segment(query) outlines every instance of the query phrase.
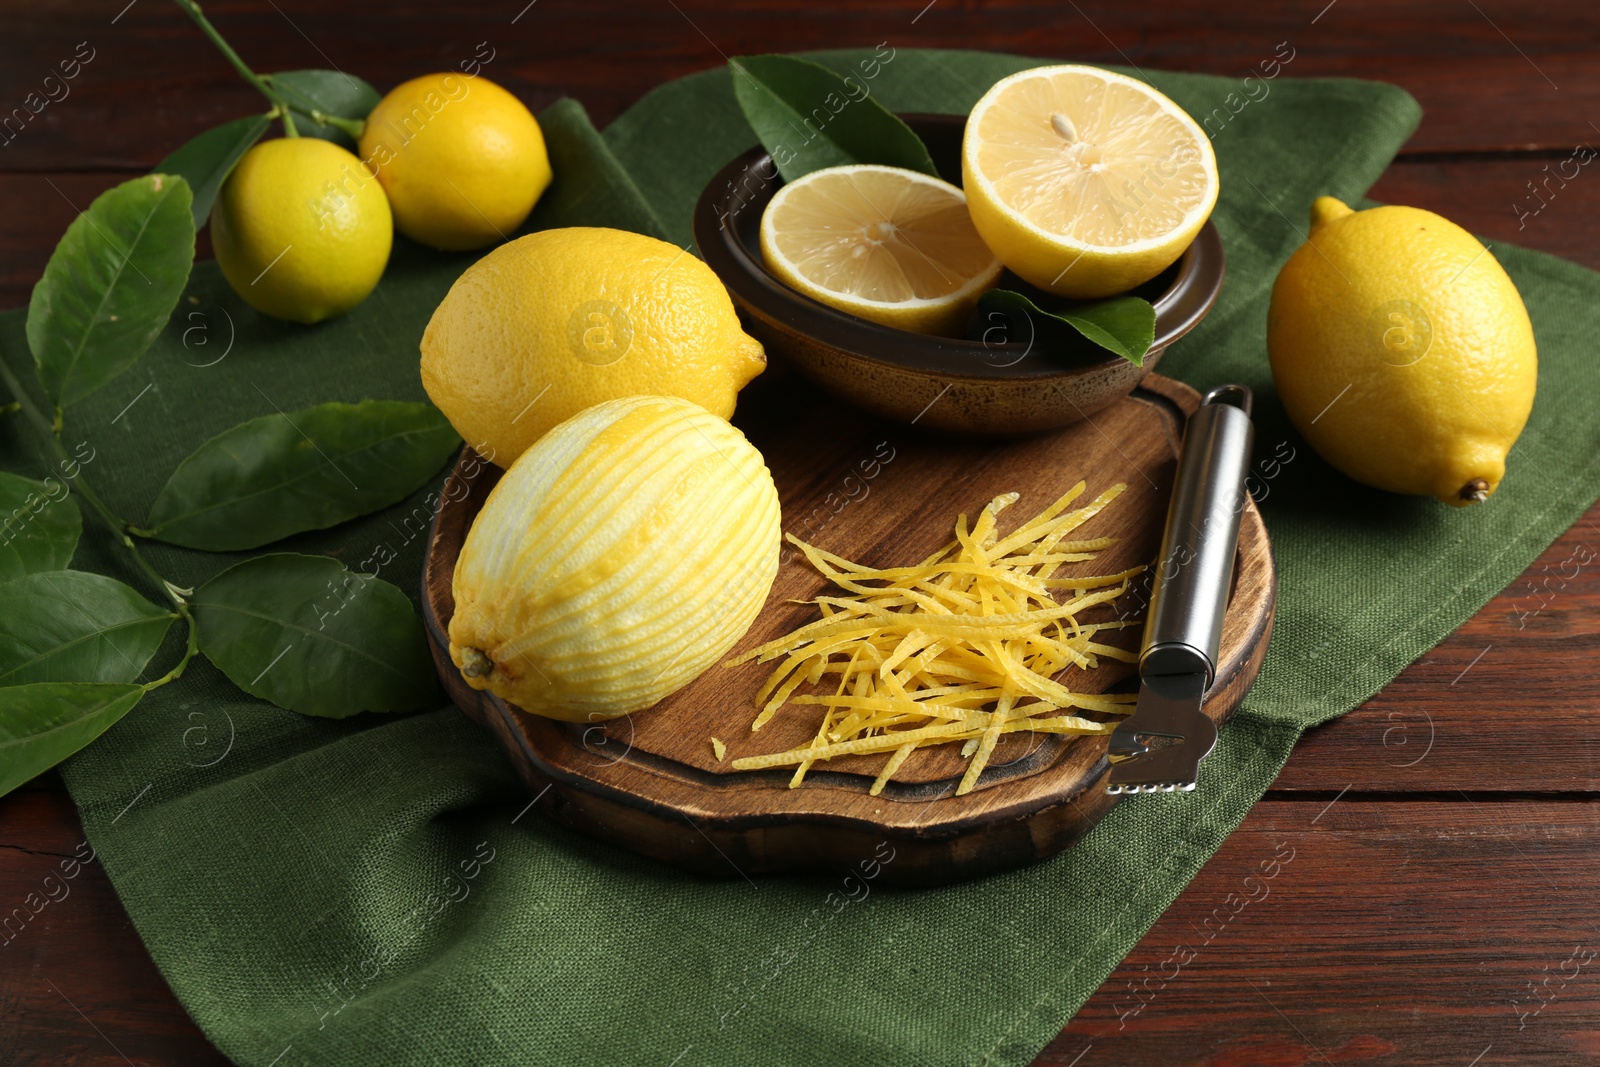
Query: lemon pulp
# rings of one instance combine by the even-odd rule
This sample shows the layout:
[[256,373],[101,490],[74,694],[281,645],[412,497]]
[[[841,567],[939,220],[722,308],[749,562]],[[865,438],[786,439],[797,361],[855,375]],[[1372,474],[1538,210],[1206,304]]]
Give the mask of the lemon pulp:
[[1151,278],[1178,258],[1210,215],[1219,189],[1214,153],[1202,129],[1171,100],[1141,81],[1091,67],[1063,65],[1020,72],[994,85],[969,116],[963,147],[964,183],[977,230],[1011,270],[1040,287],[1071,297],[1100,297],[1127,290]]
[[847,165],[812,172],[780,188],[763,215],[760,244],[768,267],[791,287],[835,308],[897,328],[932,333],[957,331],[981,293],[992,285],[1002,266],[973,227],[961,189],[941,180],[909,170],[877,165]]

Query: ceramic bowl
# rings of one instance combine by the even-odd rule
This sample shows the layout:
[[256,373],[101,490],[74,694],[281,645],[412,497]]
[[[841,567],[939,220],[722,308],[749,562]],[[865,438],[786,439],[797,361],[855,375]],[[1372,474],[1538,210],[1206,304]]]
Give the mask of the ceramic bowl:
[[[1037,432],[1077,422],[1129,393],[1170,345],[1196,326],[1215,302],[1226,270],[1221,239],[1210,221],[1176,264],[1135,291],[1151,301],[1156,311],[1155,337],[1141,368],[1117,356],[1053,351],[1029,337],[976,341],[918,334],[887,327],[829,307],[786,286],[763,265],[758,230],[764,209],[782,183],[768,154],[758,146],[730,162],[706,186],[694,208],[693,233],[700,253],[725,284],[744,316],[747,330],[776,355],[828,391],[861,408],[896,421],[960,434],[1007,435]],[[901,116],[922,138],[943,178],[959,185],[963,116],[913,114]],[[1016,283],[1008,273],[999,282],[1004,288]]]

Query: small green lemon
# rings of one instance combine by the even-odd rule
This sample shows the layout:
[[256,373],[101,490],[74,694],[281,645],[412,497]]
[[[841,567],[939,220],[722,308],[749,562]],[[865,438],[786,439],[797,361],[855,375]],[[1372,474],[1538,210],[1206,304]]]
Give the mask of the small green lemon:
[[211,217],[211,235],[217,261],[230,286],[252,307],[270,316],[310,324],[344,313],[359,304],[377,285],[390,255],[393,225],[389,205],[381,187],[355,156],[332,142],[306,137],[265,140],[245,154],[219,192]]
[[439,72],[415,78],[393,89],[369,114],[360,143],[361,156],[378,177],[390,199],[399,231],[420,243],[446,250],[470,250],[509,238],[525,220],[552,177],[544,140],[536,119],[514,95],[484,78]]

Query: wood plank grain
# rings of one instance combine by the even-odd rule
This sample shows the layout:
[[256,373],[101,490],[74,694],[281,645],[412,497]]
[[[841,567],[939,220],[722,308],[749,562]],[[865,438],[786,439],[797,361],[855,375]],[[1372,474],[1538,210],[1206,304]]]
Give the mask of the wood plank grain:
[[[64,792],[41,789],[15,792],[0,801],[0,939],[0,1060],[20,1067],[119,1067],[128,1063],[202,1065],[227,1064],[177,1003],[122,909],[111,883],[84,840],[73,804]],[[53,773],[39,782],[60,782]]]
[[1599,504],[1540,556],[1524,575],[1442,643],[1404,671],[1371,700],[1349,714],[1307,734],[1272,787],[1276,790],[1440,791],[1475,790],[1600,792],[1600,743],[1596,742],[1594,666],[1600,639],[1600,508]]
[[25,305],[52,252],[69,224],[97,195],[121,180],[119,175],[99,173],[0,174],[0,196],[10,203],[29,205],[27,210],[8,213],[4,227],[0,229],[0,307],[8,308]]
[[[87,208],[96,196],[130,176],[116,173],[67,171],[44,173],[0,173],[0,202],[27,207],[7,212],[0,230],[0,309],[25,306],[58,241],[78,213]],[[208,230],[202,230],[197,239],[196,256],[203,259],[212,257]]]
[[1600,147],[1600,134],[1592,135],[1589,151],[1566,149],[1499,159],[1431,159],[1408,156],[1390,166],[1368,194],[1376,201],[1420,207],[1434,211],[1471,230],[1490,244],[1507,242],[1546,252],[1600,270],[1600,163],[1595,160]]
[[[1600,801],[1467,798],[1454,803],[1374,800],[1352,793],[1330,804],[1331,798],[1262,801],[1037,1062],[1042,1065],[1089,1067],[1158,1063],[1179,1067],[1299,1067],[1322,1063],[1461,1067],[1489,1048],[1480,1064],[1593,1063],[1600,1051],[1600,980],[1590,959],[1600,948],[1589,889],[1600,876]],[[25,965],[0,967],[0,1023],[19,1064],[100,1064],[124,1063],[107,1045],[113,1042],[136,1061],[191,1064],[223,1063],[165,989],[98,867],[89,863],[72,883],[71,896],[49,906],[5,952],[28,951]],[[58,860],[0,849],[0,901],[18,904],[39,888]],[[54,847],[67,854],[81,841],[68,800],[56,798]],[[47,976],[105,1033],[105,1042],[43,980]],[[16,823],[13,797],[0,802],[0,825]]]
[[1600,800],[1519,800],[1442,803],[1366,800],[1352,794],[1329,806],[1327,799],[1261,802],[1037,1062],[1062,1067],[1161,1064],[1167,1067],[1290,1067],[1379,1063],[1426,1067],[1594,1064],[1600,1057],[1600,938],[1593,916],[1593,886],[1600,875]]
[[[1531,5],[1492,0],[1469,4],[1438,0],[1397,5],[1380,0],[1305,0],[1275,5],[1168,2],[1156,16],[1146,6],[1099,0],[1063,5],[1045,0],[906,0],[869,6],[834,0],[818,3],[602,0],[432,4],[365,0],[329,5],[300,0],[217,0],[206,12],[257,70],[332,67],[351,71],[385,89],[413,75],[492,55],[485,72],[538,109],[564,93],[578,97],[602,124],[665,79],[720,64],[727,55],[857,46],[984,48],[1028,54],[1246,77],[1285,43],[1294,53],[1283,77],[1342,75],[1393,81],[1416,95],[1429,117],[1410,147],[1429,152],[1541,147],[1567,149],[1596,135],[1589,123],[1600,111],[1600,82],[1590,77],[1585,43],[1600,35],[1600,7],[1577,0]],[[0,170],[146,169],[188,137],[229,119],[264,108],[174,4],[108,4],[92,18],[65,0],[29,5],[10,0],[0,49],[0,116],[22,109],[0,147]],[[70,82],[59,81],[59,64],[93,52]]]

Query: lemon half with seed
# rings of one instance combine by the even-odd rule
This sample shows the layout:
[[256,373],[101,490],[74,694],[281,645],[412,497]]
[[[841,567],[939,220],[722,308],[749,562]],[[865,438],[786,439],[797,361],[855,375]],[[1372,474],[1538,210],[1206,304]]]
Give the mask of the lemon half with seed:
[[359,159],[335,143],[308,136],[264,140],[245,153],[219,192],[210,219],[210,233],[217,263],[233,290],[255,310],[280,319],[311,324],[343,314],[362,302],[379,283],[391,253],[393,226],[390,205],[379,183]]
[[993,285],[1003,267],[973,227],[961,189],[916,171],[880,165],[848,165],[817,170],[781,187],[764,212],[760,229],[761,248],[767,267],[790,287],[832,307],[885,325],[914,332],[954,334],[960,331],[980,295]]
[[1126,291],[1148,281],[1177,260],[1199,232],[1216,204],[1219,182],[1214,152],[1204,132],[1179,106],[1144,82],[1090,66],[1062,65],[1027,70],[999,81],[983,96],[968,118],[963,141],[963,182],[975,228],[1008,268],[1036,286],[1072,298],[1098,298]]

